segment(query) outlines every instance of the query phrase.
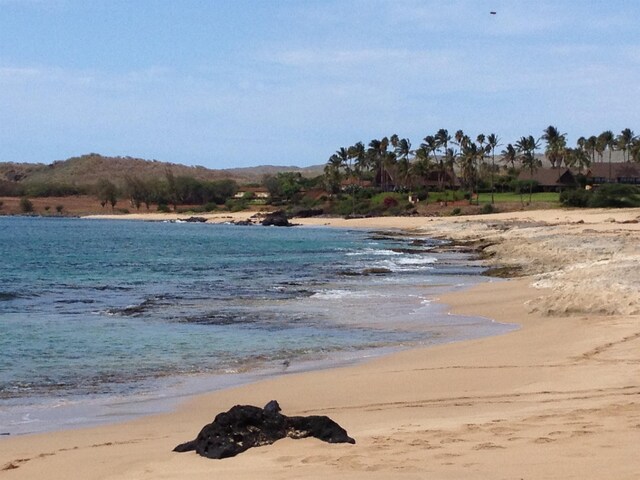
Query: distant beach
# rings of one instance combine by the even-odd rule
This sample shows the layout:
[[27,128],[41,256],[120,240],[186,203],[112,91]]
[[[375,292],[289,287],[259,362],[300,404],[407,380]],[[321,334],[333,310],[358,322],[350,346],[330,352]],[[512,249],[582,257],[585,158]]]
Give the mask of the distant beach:
[[[124,423],[38,435],[4,437],[0,442],[0,469],[10,478],[34,478],[46,474],[48,478],[152,479],[169,478],[321,478],[336,474],[342,478],[479,478],[636,479],[640,470],[636,453],[640,432],[640,321],[640,223],[640,209],[617,210],[543,210],[468,217],[398,217],[349,220],[321,218],[299,219],[299,224],[371,229],[402,229],[431,238],[451,239],[471,245],[485,257],[485,262],[519,278],[480,284],[464,292],[438,295],[438,301],[450,305],[451,312],[520,325],[519,329],[503,335],[399,352],[358,365],[286,375],[199,396],[177,406],[175,411]],[[172,454],[172,447],[191,438],[219,412],[239,403],[261,405],[276,398],[287,415],[325,414],[342,424],[357,441],[356,445],[331,445],[314,440],[283,440],[271,446],[253,449],[230,460],[210,461],[191,454]],[[229,218],[211,217],[219,222]]]

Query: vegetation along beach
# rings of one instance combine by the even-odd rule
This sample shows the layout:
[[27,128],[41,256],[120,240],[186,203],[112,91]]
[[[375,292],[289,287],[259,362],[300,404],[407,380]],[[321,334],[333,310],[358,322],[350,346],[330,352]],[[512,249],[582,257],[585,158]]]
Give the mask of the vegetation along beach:
[[120,2],[0,0],[0,480],[320,479],[640,480],[640,115],[637,79],[640,74],[640,3],[618,0],[604,2],[473,0],[359,0]]

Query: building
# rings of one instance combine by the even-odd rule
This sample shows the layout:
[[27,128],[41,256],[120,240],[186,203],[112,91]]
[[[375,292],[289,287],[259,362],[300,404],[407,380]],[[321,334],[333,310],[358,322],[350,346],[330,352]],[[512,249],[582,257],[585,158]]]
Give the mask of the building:
[[545,191],[552,192],[561,191],[568,188],[575,188],[578,184],[572,172],[567,168],[539,168],[533,172],[533,176],[529,170],[522,170],[518,177],[518,181],[530,181],[532,180],[537,183],[538,187]]
[[598,163],[592,164],[587,171],[586,175],[588,184],[596,184],[613,183],[625,184],[640,185],[640,165],[628,162],[620,163]]
[[249,197],[254,199],[267,200],[270,196],[269,192],[266,188],[262,187],[241,187],[238,191],[234,196],[234,198],[240,199]]

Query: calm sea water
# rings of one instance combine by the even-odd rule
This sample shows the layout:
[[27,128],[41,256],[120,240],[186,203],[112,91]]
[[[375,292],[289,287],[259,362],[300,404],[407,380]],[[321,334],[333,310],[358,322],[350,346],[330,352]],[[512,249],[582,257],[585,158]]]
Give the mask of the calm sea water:
[[[390,238],[369,232],[334,229],[246,227],[223,225],[6,217],[0,219],[0,433],[17,434],[111,421],[167,407],[165,402],[189,393],[225,386],[262,376],[295,371],[359,359],[388,350],[411,345],[436,343],[499,333],[507,328],[483,319],[450,316],[432,300],[440,293],[481,281],[479,266],[463,256],[433,252],[436,241],[419,241],[405,237]],[[387,273],[362,275],[371,267]]]

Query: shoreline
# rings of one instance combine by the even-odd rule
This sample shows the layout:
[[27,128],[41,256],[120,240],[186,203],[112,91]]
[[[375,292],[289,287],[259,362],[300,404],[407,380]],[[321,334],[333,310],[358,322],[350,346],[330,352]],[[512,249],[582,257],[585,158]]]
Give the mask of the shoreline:
[[[510,327],[495,324],[492,320],[477,317],[459,318],[448,316],[446,305],[437,303],[437,297],[444,292],[458,292],[480,282],[491,281],[473,272],[460,276],[450,277],[433,285],[422,285],[420,294],[421,302],[408,308],[408,317],[404,318],[399,329],[413,332],[421,338],[402,340],[390,340],[383,345],[362,347],[291,357],[284,369],[281,361],[267,362],[247,369],[241,368],[235,373],[221,373],[173,374],[143,381],[146,387],[141,392],[83,397],[78,394],[61,398],[40,396],[14,399],[5,403],[8,409],[0,412],[0,432],[5,433],[0,439],[19,436],[95,427],[107,424],[119,424],[147,416],[171,412],[181,402],[193,396],[248,384],[283,375],[329,369],[358,364],[399,351],[501,334]],[[409,305],[416,292],[406,290],[407,284],[404,291],[397,292],[402,303]],[[474,264],[478,261],[465,255],[452,262],[465,266],[469,261]],[[389,230],[389,239],[399,237]],[[444,258],[445,265],[453,260]],[[385,284],[386,291],[392,284]],[[322,295],[323,289],[315,293]],[[402,300],[403,292],[407,297]]]
[[[0,471],[10,478],[33,478],[46,472],[49,478],[206,478],[219,474],[229,478],[321,478],[337,473],[343,478],[416,478],[427,473],[436,478],[637,478],[640,462],[634,454],[640,434],[640,318],[636,276],[640,230],[637,223],[640,209],[593,211],[547,211],[438,219],[412,218],[351,220],[343,226],[369,228],[409,228],[462,241],[483,241],[488,264],[521,264],[523,278],[481,284],[462,295],[444,295],[438,300],[451,306],[451,312],[520,324],[521,329],[499,336],[404,351],[356,365],[289,375],[192,398],[172,413],[147,417],[123,424],[1,440]],[[189,454],[172,454],[174,445],[192,438],[217,413],[239,403],[261,404],[276,398],[287,415],[327,414],[347,429],[357,445],[330,445],[312,440],[283,440],[271,446],[253,449],[233,459],[215,462]]]

